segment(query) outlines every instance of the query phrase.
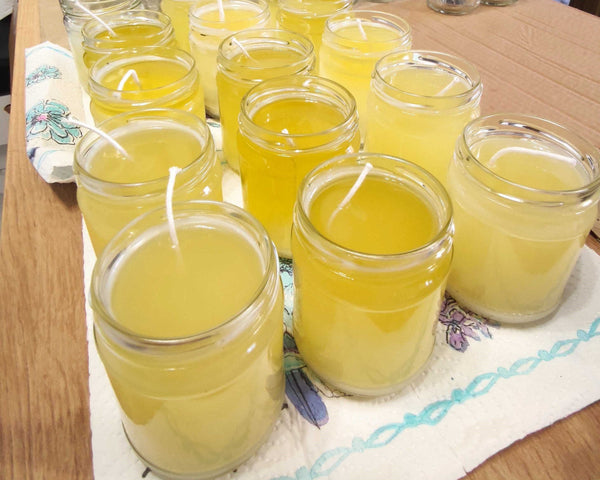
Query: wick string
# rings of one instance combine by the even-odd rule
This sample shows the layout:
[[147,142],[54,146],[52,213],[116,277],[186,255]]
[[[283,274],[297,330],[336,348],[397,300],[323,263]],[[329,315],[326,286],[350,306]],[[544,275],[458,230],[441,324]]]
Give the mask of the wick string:
[[115,31],[105,22],[97,15],[89,9],[87,8],[77,0],[76,0],[75,5],[101,24],[107,29],[112,36],[117,36]]
[[177,174],[181,171],[181,168],[173,166],[169,168],[169,176],[166,193],[166,210],[169,232],[172,244],[177,249],[179,249],[179,243],[178,238],[176,232],[173,213],[173,194],[175,182]]
[[219,20],[222,22],[226,21],[225,20],[225,13],[222,0],[217,0],[217,4],[219,12]]
[[494,155],[488,160],[488,165],[494,167],[498,159],[503,155],[508,152],[527,153],[542,154],[546,157],[548,157],[563,161],[572,162],[573,160],[571,157],[552,152],[545,151],[543,152],[523,147],[511,146],[513,147],[508,147],[502,148],[494,153]]
[[454,77],[451,82],[447,84],[444,88],[435,94],[434,96],[439,96],[444,94],[456,83],[460,81],[459,77]]
[[362,22],[360,18],[357,18],[357,25],[360,33],[363,40],[367,40],[367,35],[363,27]]
[[123,89],[125,84],[129,78],[133,78],[133,80],[140,89],[142,88],[141,83],[137,74],[136,70],[132,69],[129,69],[124,75],[119,83],[117,87],[117,90],[122,91]]
[[236,38],[232,38],[232,43],[238,47],[241,51],[243,55],[247,58],[251,60],[254,60],[243,46]]
[[92,125],[85,123],[73,118],[70,114],[66,119],[68,122],[81,127],[87,128],[106,140],[108,142],[124,156],[128,159],[130,159],[129,154],[125,150],[115,139],[110,136],[105,132]]
[[349,203],[356,193],[364,181],[369,172],[373,169],[373,165],[369,162],[367,162],[361,172],[357,179],[351,188],[343,199],[333,212],[329,220],[328,227],[332,222],[336,215]]

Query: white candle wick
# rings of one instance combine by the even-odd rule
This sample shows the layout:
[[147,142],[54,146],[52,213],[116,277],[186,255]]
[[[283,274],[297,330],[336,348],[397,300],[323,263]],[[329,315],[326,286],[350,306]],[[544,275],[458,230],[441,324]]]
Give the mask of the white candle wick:
[[132,69],[129,69],[124,75],[119,83],[117,87],[117,90],[122,91],[125,85],[125,84],[129,78],[133,78],[133,80],[140,89],[141,89],[141,83],[137,74],[136,70]]
[[173,194],[175,182],[177,174],[181,171],[181,168],[173,166],[169,168],[169,176],[166,193],[166,199],[165,197],[167,219],[170,237],[173,245],[176,249],[179,249],[179,243],[176,231],[173,213]]
[[125,158],[130,159],[129,155],[121,145],[113,138],[105,132],[99,129],[94,126],[80,121],[75,119],[70,115],[66,118],[68,122],[78,126],[86,128],[94,132],[111,144],[114,148],[118,150]]
[[334,219],[341,210],[345,208],[352,199],[364,181],[369,172],[373,169],[373,165],[369,162],[367,162],[359,175],[357,179],[341,202],[336,208],[329,219],[328,226],[329,227]]
[[359,31],[363,40],[367,40],[367,35],[363,27],[362,22],[360,18],[357,18],[356,20]]
[[247,58],[251,60],[253,60],[253,59],[248,52],[243,46],[236,38],[232,38],[232,43],[240,49],[243,55]]
[[219,20],[222,22],[226,21],[225,20],[225,13],[222,0],[217,0],[217,4],[219,12]]
[[116,34],[114,30],[97,15],[87,8],[77,0],[76,0],[75,5],[101,24],[107,29],[112,36],[116,36]]
[[441,90],[434,95],[435,96],[439,96],[444,94],[455,84],[460,81],[459,77],[454,77],[451,82],[450,82]]

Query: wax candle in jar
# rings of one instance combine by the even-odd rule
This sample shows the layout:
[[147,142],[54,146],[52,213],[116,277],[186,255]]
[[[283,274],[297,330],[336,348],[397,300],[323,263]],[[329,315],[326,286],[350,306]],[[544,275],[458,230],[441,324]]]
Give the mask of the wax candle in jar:
[[128,49],[146,46],[165,46],[176,47],[176,42],[170,18],[166,15],[157,11],[136,9],[123,12],[102,15],[101,18],[90,20],[83,25],[81,32],[82,36],[83,62],[86,68],[83,85],[87,89],[87,72],[94,63],[102,57],[113,52],[122,52]]
[[334,14],[351,9],[353,4],[353,0],[279,0],[278,7],[277,26],[280,28],[298,32],[307,36],[313,44],[318,58],[325,25],[327,18]]
[[[170,166],[182,168],[176,179],[174,197],[176,201],[195,200],[222,200],[222,172],[220,163],[217,158],[211,134],[205,122],[192,114],[174,109],[148,109],[123,114],[112,117],[97,127],[109,137],[90,131],[84,135],[75,148],[74,165],[75,178],[78,186],[77,197],[95,252],[99,254],[111,238],[125,225],[139,215],[164,203]],[[110,142],[111,137],[117,145]]]
[[322,77],[293,75],[265,80],[251,89],[242,100],[239,121],[238,144],[243,199],[245,207],[264,224],[282,257],[291,257],[290,240],[293,208],[298,188],[304,176],[319,163],[341,154],[356,152],[360,146],[360,136],[355,102],[351,94],[342,86]]
[[173,26],[178,47],[186,51],[190,52],[189,43],[189,9],[194,4],[194,0],[160,0],[160,10],[170,17]]
[[293,320],[294,337],[303,359],[325,382],[345,392],[360,395],[379,395],[399,390],[424,367],[434,348],[436,326],[452,256],[452,207],[444,187],[431,175],[420,167],[395,157],[374,153],[359,153],[333,159],[318,166],[306,176],[299,191],[294,211],[292,243],[295,294]]
[[141,0],[61,0],[60,4],[63,15],[63,22],[67,35],[68,42],[70,47],[78,74],[80,82],[85,89],[87,78],[87,69],[83,61],[82,32],[83,25],[90,20],[101,15],[119,12],[125,12],[134,9],[141,8]]
[[88,86],[90,98],[90,110],[96,124],[116,114],[143,108],[175,108],[193,113],[201,118],[205,118],[204,98],[195,62],[192,56],[181,49],[169,47],[141,47],[135,49],[112,53],[103,57],[94,64],[90,71]]
[[448,188],[454,205],[456,229],[455,257],[447,289],[459,302],[474,311],[494,320],[517,323],[541,319],[554,311],[560,303],[568,279],[587,236],[595,221],[600,194],[600,152],[587,141],[563,127],[543,119],[519,114],[496,114],[477,119],[468,124],[457,143],[455,154],[448,173]]
[[205,479],[230,471],[253,454],[266,439],[280,413],[284,398],[283,353],[283,298],[277,258],[272,243],[261,225],[242,209],[225,203],[200,201],[174,204],[171,224],[164,208],[149,212],[126,226],[110,243],[98,259],[91,281],[91,303],[94,313],[94,330],[96,345],[120,406],[123,426],[130,444],[142,461],[161,477]]
[[196,62],[201,75],[201,81],[205,97],[205,103],[208,115],[219,118],[219,100],[217,92],[216,76],[217,70],[217,54],[218,48],[223,39],[233,33],[250,28],[258,28],[268,26],[270,15],[269,6],[266,0],[221,0],[217,3],[213,0],[199,0],[190,10],[190,48]]
[[395,155],[418,164],[432,173],[445,184],[448,166],[453,154],[455,142],[467,123],[478,116],[482,87],[478,71],[472,64],[461,58],[445,53],[410,50],[405,52],[396,52],[388,54],[379,60],[373,72],[367,110],[365,149]]
[[336,14],[328,18],[325,24],[319,58],[319,74],[343,85],[351,92],[356,99],[362,136],[366,135],[366,111],[371,75],[377,61],[386,54],[395,50],[409,50],[412,43],[411,25],[399,16],[387,13],[367,10],[352,10]]
[[239,162],[237,144],[238,121],[241,100],[251,87],[266,79],[286,75],[297,74],[302,75],[311,73],[315,65],[315,57],[313,45],[305,36],[285,30],[267,28],[246,30],[232,35],[224,40],[219,47],[217,58],[217,86],[220,111],[220,118],[224,157],[231,168],[239,173]]

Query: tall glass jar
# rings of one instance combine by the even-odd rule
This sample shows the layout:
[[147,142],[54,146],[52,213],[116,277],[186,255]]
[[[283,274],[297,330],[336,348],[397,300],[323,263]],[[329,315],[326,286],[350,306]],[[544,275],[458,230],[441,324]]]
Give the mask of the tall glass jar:
[[269,3],[265,0],[223,0],[219,3],[209,0],[199,0],[193,4],[190,10],[190,50],[195,59],[201,74],[201,82],[204,93],[207,112],[211,117],[219,118],[219,102],[216,81],[218,48],[223,39],[234,33],[251,28],[260,28],[268,26],[270,16]]
[[359,395],[379,395],[399,390],[424,367],[434,348],[436,326],[452,257],[452,207],[444,187],[431,175],[418,166],[398,158],[376,153],[361,153],[337,158],[321,164],[306,176],[300,188],[294,211],[292,244],[295,293],[293,328],[296,343],[305,362],[327,383],[343,391]]
[[[80,79],[81,84],[85,86],[87,78],[87,72],[83,67],[83,54],[81,29],[86,22],[93,18],[90,11],[96,16],[110,13],[127,11],[141,7],[141,0],[60,0],[60,4],[63,15],[63,23],[67,33],[68,41]],[[81,9],[81,4],[85,9]]]
[[325,24],[319,58],[319,74],[340,83],[350,90],[356,99],[361,127],[361,133],[364,138],[366,132],[367,100],[372,72],[377,61],[391,51],[410,49],[412,42],[411,28],[407,21],[396,15],[382,12],[365,10],[353,10],[335,14],[328,18]]
[[[174,204],[172,223],[164,207],[147,213],[126,226],[110,243],[98,259],[92,275],[90,296],[94,317],[95,342],[120,406],[122,422],[128,441],[142,461],[161,477],[184,479],[208,479],[230,471],[253,454],[266,439],[281,411],[284,395],[283,352],[283,296],[275,250],[263,227],[245,211],[230,204],[200,201]],[[174,246],[169,226],[173,226],[179,243]]]
[[251,29],[236,33],[225,39],[219,47],[217,57],[217,85],[224,157],[232,169],[239,172],[239,161],[237,143],[238,120],[242,98],[252,87],[261,81],[279,76],[296,74],[301,75],[310,74],[315,66],[315,57],[313,45],[305,36],[289,31],[269,28],[267,29]]
[[351,94],[341,85],[322,77],[292,75],[266,80],[253,87],[242,99],[239,121],[238,143],[243,200],[245,206],[267,229],[281,256],[291,258],[290,243],[293,207],[299,186],[304,176],[318,164],[339,155],[358,151],[360,146],[360,135],[355,101]]
[[146,46],[159,46],[176,47],[176,42],[170,18],[163,13],[153,10],[141,10],[141,9],[102,15],[101,21],[94,19],[90,20],[83,25],[82,31],[83,62],[87,72],[96,61],[103,56],[115,52],[121,52],[128,49]]
[[456,230],[455,257],[447,289],[461,304],[478,313],[494,320],[516,323],[538,320],[550,314],[560,304],[565,286],[596,216],[600,194],[600,152],[588,142],[566,128],[546,120],[521,114],[497,114],[476,119],[467,125],[457,143],[455,154],[448,173],[448,188],[454,205]]
[[160,0],[160,10],[164,13],[168,15],[171,20],[174,29],[178,47],[190,53],[189,40],[189,10],[195,0]]
[[456,140],[467,123],[478,116],[482,89],[479,73],[473,65],[464,59],[445,53],[412,50],[404,52],[393,52],[379,59],[373,72],[368,103],[365,149],[398,156],[421,166],[432,173],[444,184]]
[[103,136],[91,131],[87,132],[77,144],[74,156],[74,173],[78,188],[77,193],[78,203],[84,217],[95,251],[99,254],[111,238],[124,226],[136,217],[164,203],[170,167],[174,166],[182,169],[176,178],[173,196],[176,201],[195,200],[222,200],[222,170],[216,154],[211,134],[205,122],[192,114],[174,109],[151,109],[130,112],[115,116],[98,125],[98,129],[113,139],[124,151],[119,150]]
[[91,67],[89,79],[90,110],[96,124],[116,114],[143,108],[174,108],[190,112],[201,118],[205,118],[204,98],[195,61],[191,55],[181,49],[169,47],[142,47],[132,50],[112,53],[101,58]]

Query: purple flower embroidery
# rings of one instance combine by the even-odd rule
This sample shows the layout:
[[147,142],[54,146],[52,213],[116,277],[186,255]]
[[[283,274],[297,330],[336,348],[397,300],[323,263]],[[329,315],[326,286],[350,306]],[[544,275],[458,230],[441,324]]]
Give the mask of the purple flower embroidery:
[[446,295],[444,299],[439,317],[439,322],[446,326],[446,340],[449,345],[456,350],[462,352],[466,351],[469,345],[469,338],[473,340],[480,341],[481,339],[480,335],[491,339],[492,337],[489,327],[499,327],[497,323],[485,319],[462,307],[450,296]]

